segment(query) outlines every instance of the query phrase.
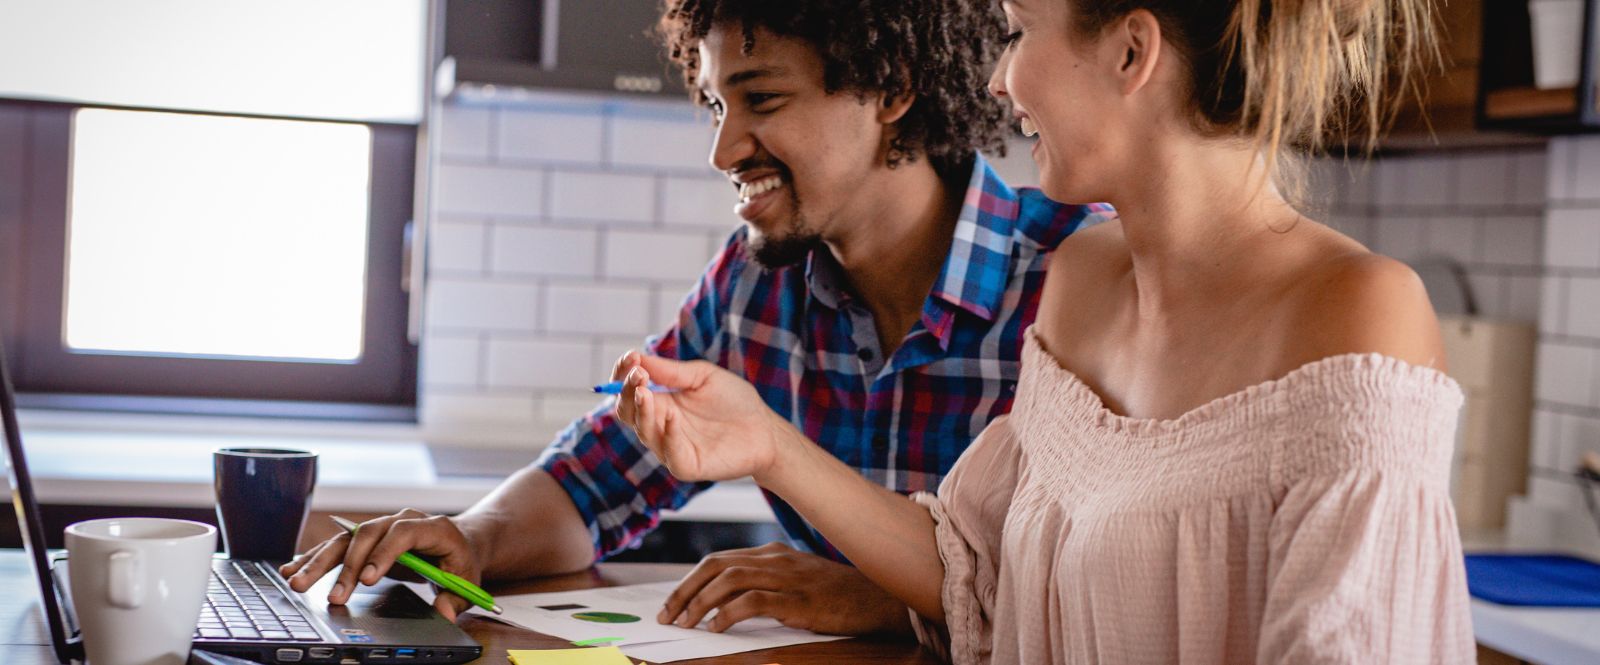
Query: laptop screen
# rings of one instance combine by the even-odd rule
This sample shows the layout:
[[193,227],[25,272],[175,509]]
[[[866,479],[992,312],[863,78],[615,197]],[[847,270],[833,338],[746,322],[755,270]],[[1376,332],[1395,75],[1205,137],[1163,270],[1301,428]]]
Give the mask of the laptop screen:
[[0,438],[3,438],[13,502],[22,539],[39,584],[42,606],[58,660],[65,662],[78,655],[74,647],[80,644],[69,636],[55,589],[45,543],[44,528],[25,459],[16,412],[14,389],[5,365],[3,343],[0,343],[0,421],[4,422],[0,430]]

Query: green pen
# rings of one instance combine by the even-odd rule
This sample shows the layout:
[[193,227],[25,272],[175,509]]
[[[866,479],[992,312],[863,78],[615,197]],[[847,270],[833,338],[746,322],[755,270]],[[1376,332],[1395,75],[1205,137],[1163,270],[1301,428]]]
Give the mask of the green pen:
[[[477,606],[496,614],[503,614],[502,610],[495,602],[493,597],[475,584],[449,572],[440,569],[409,552],[404,552],[397,557],[396,562],[405,566],[423,577],[445,589],[460,596]],[[340,527],[346,529],[353,536],[357,533],[359,525],[347,519],[337,516],[330,516]]]

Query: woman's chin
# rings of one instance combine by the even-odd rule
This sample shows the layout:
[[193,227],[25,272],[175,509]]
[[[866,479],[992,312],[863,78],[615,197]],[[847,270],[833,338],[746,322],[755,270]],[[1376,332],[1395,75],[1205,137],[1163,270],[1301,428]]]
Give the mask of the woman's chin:
[[1049,174],[1041,173],[1039,188],[1045,196],[1054,201],[1071,205],[1084,205],[1103,202],[1092,195],[1085,188],[1073,185],[1060,178],[1052,178]]

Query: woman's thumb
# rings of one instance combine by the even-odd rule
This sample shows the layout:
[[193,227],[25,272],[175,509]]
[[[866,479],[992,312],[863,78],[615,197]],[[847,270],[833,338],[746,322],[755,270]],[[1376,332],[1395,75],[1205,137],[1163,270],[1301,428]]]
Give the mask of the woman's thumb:
[[703,382],[710,368],[708,364],[701,362],[688,362],[652,356],[643,356],[639,365],[647,372],[652,383],[668,388],[679,389],[687,389],[697,386]]

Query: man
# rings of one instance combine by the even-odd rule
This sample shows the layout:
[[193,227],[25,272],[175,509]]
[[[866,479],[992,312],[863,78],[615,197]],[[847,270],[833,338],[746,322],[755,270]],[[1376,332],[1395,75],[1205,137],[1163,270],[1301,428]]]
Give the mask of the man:
[[[751,380],[768,404],[862,474],[900,492],[933,490],[971,440],[994,418],[1011,410],[1024,328],[1033,321],[1049,253],[1068,233],[1110,208],[1055,205],[1035,191],[1010,191],[976,153],[1002,147],[1005,112],[984,88],[1003,28],[995,4],[958,1],[770,3],[766,0],[671,0],[660,29],[698,101],[713,111],[718,130],[709,161],[737,188],[736,212],[745,220],[684,301],[677,324],[647,344],[651,354],[713,361]],[[470,510],[453,518],[408,511],[366,523],[355,540],[341,534],[283,568],[295,589],[304,590],[336,564],[345,563],[329,601],[345,602],[357,583],[374,584],[406,549],[439,557],[441,567],[470,579],[512,579],[580,570],[635,540],[658,523],[660,510],[680,507],[706,485],[677,482],[616,418],[608,401],[564,431],[534,466],[522,469]],[[907,609],[856,571],[787,505],[767,497],[793,543],[711,554],[683,581],[657,619],[692,626],[715,610],[715,631],[752,616],[771,616],[788,625],[837,634],[910,631]],[[437,607],[449,617],[468,606],[461,598],[442,593]]]

